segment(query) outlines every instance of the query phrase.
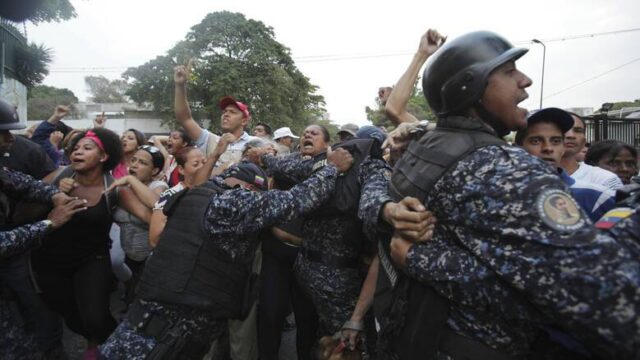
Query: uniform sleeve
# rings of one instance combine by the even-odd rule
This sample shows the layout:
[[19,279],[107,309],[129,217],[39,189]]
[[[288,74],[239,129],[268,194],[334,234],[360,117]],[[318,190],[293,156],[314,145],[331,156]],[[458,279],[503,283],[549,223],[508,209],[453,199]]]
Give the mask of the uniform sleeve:
[[231,190],[213,198],[205,215],[205,227],[210,234],[244,234],[258,231],[262,228],[289,221],[317,208],[333,194],[337,172],[336,168],[332,166],[327,166],[308,179],[287,191],[273,190],[262,192],[247,191],[243,189]]
[[61,158],[61,154],[53,145],[50,141],[50,135],[56,130],[56,126],[52,124],[47,121],[42,121],[35,130],[31,139],[31,140],[37,144],[43,149],[53,162],[54,164],[59,165]]
[[313,159],[303,159],[299,153],[294,153],[284,157],[276,157],[269,154],[263,156],[262,161],[269,172],[275,176],[280,176],[297,183],[301,182],[308,178],[312,173],[313,169]]
[[363,230],[365,234],[370,241],[374,241],[378,236],[380,211],[385,203],[392,200],[388,194],[388,186],[391,174],[391,170],[390,166],[380,159],[376,159],[369,157],[360,165],[359,182],[361,185],[361,193],[358,211],[358,217],[363,223]]
[[427,203],[428,208],[440,201],[439,226],[449,228],[459,242],[454,246],[461,246],[511,287],[522,294],[534,306],[597,353],[606,357],[617,356],[630,357],[640,346],[640,290],[640,263],[633,247],[611,237],[597,233],[584,212],[569,194],[568,189],[547,165],[520,150],[511,150],[500,147],[490,147],[478,151],[459,163],[455,169],[439,181],[435,189],[436,196]]
[[3,192],[8,193],[15,197],[19,197],[21,200],[32,201],[43,203],[50,203],[53,195],[59,192],[57,188],[41,181],[37,180],[30,176],[19,172],[10,170],[6,168],[2,168],[0,171],[0,185]]
[[23,252],[40,243],[43,236],[47,231],[47,224],[41,221],[35,223],[21,226],[8,231],[4,231],[0,232],[0,258],[8,257]]

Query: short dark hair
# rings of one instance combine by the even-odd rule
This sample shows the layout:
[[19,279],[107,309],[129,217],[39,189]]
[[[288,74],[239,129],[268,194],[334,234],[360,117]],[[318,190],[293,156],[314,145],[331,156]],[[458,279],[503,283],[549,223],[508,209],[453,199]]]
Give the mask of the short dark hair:
[[618,140],[603,140],[592,144],[589,148],[585,156],[585,163],[589,165],[596,166],[600,160],[606,157],[612,158],[618,155],[621,151],[626,149],[630,152],[633,157],[637,159],[638,153],[636,149],[632,146],[628,144]]
[[70,140],[69,147],[72,151],[80,140],[85,137],[88,131],[92,131],[95,135],[101,141],[104,148],[104,152],[108,155],[108,158],[102,165],[104,173],[113,170],[121,161],[123,157],[123,151],[120,137],[112,131],[105,128],[95,128],[87,130],[81,132]]
[[554,121],[550,119],[542,118],[531,124],[528,124],[526,128],[517,131],[515,136],[515,140],[514,140],[517,145],[522,146],[525,138],[527,137],[529,128],[536,125],[540,123],[546,123],[555,125],[557,127],[561,134],[563,139],[564,139],[564,133],[562,133],[562,130],[558,124]]
[[586,127],[586,124],[584,120],[581,116],[577,114],[572,112],[567,112],[574,117],[579,119],[582,123],[582,125]]
[[255,124],[254,129],[258,126],[263,126],[267,135],[272,135],[272,129],[268,124],[261,122],[257,122],[259,123]]
[[136,139],[137,145],[138,146],[144,145],[146,141],[146,136],[140,131],[136,129],[130,128],[125,131],[125,133],[131,131],[129,132],[133,132]]
[[325,142],[329,143],[331,139],[331,138],[330,134],[328,130],[325,126],[318,124],[311,124],[307,126],[307,128],[313,126],[319,127],[320,128],[322,133],[323,133],[323,138]]
[[187,131],[182,128],[181,128],[170,131],[170,134],[175,132],[179,133],[182,140],[187,146],[193,145],[193,142],[186,132]]

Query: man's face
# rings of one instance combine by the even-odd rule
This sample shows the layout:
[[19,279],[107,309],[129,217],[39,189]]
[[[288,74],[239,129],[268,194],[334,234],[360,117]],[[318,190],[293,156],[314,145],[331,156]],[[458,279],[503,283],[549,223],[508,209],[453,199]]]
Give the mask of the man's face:
[[526,137],[523,140],[522,147],[530,154],[539,158],[553,166],[558,167],[565,150],[563,140],[563,134],[557,125],[551,123],[541,122],[529,126]]
[[10,149],[13,144],[15,140],[15,136],[8,130],[0,130],[0,156],[10,151]]
[[528,93],[524,90],[532,84],[531,79],[517,69],[513,60],[500,66],[493,71],[489,77],[487,87],[482,97],[482,103],[485,109],[500,120],[505,127],[509,130],[525,129],[527,125],[527,110],[523,108],[518,107],[518,104],[528,98]]
[[254,127],[252,134],[254,136],[262,138],[267,138],[268,136],[267,132],[263,125],[258,125]]
[[585,126],[582,120],[572,115],[574,121],[574,125],[565,135],[565,149],[566,147],[565,157],[574,156],[583,148],[586,142]]
[[221,129],[225,132],[234,133],[239,130],[241,131],[245,128],[249,121],[239,109],[235,105],[231,104],[224,108],[221,118]]

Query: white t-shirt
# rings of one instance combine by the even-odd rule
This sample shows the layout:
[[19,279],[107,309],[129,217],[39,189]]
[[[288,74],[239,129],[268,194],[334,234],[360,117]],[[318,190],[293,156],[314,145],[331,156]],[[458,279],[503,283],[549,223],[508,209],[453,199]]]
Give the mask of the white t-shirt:
[[623,185],[619,177],[615,174],[607,170],[597,167],[585,164],[586,163],[579,163],[579,168],[570,176],[576,180],[587,183],[597,184],[614,191],[622,187]]

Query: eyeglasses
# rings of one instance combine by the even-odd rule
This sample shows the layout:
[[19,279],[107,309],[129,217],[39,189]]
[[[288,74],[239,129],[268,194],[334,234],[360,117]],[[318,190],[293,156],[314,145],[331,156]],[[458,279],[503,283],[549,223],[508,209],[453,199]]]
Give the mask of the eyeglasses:
[[138,147],[139,150],[143,150],[148,151],[148,152],[153,154],[161,151],[156,147],[151,145],[142,145]]

